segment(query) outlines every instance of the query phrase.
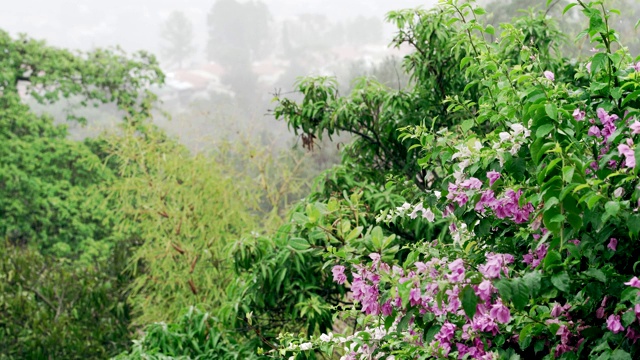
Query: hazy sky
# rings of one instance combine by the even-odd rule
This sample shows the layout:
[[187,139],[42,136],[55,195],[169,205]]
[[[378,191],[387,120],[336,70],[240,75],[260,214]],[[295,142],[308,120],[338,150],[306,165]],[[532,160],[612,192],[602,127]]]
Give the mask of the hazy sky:
[[[53,45],[71,48],[87,49],[97,47],[119,45],[128,51],[140,49],[156,51],[160,41],[158,36],[161,23],[172,10],[183,10],[193,21],[196,37],[196,42],[203,43],[206,36],[206,17],[215,0],[19,0],[4,0],[0,12],[0,27],[14,35],[21,32],[27,33],[32,37],[46,40]],[[337,20],[359,16],[375,16],[382,19],[389,10],[412,7],[433,5],[438,0],[264,0],[276,20],[304,13],[320,13]]]

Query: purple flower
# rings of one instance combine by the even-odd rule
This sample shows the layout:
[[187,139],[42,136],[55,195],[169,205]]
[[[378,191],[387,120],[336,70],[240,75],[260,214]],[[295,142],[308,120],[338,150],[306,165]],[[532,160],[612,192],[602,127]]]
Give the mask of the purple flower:
[[605,310],[603,306],[602,306],[598,308],[596,312],[596,317],[600,319],[604,317],[604,314]]
[[636,163],[634,151],[627,145],[625,144],[621,144],[618,146],[618,150],[621,156],[625,155],[625,166],[629,168],[635,168]]
[[637,63],[633,65],[633,67],[636,72],[640,72],[640,62],[637,62]]
[[636,330],[631,327],[628,327],[625,336],[626,337],[631,340],[634,344],[636,343],[639,338],[640,340],[640,335]]
[[597,111],[597,115],[600,120],[602,124],[605,124],[607,121],[608,112],[602,108],[598,108]]
[[573,113],[573,116],[576,121],[582,121],[585,119],[586,113],[578,108],[576,108]]
[[446,277],[452,282],[459,282],[464,280],[465,278],[465,271],[463,261],[462,259],[456,259],[456,260],[449,264],[448,267],[451,272],[451,274]]
[[509,322],[511,320],[510,313],[509,309],[505,306],[504,306],[500,300],[496,304],[492,305],[492,307],[489,314],[494,319],[501,323],[505,324]]
[[479,284],[476,291],[476,295],[482,300],[487,301],[491,298],[492,292],[493,287],[491,282],[489,280],[485,280]]
[[512,255],[508,254],[494,254],[490,253],[486,255],[487,263],[479,266],[478,269],[485,277],[490,278],[495,278],[499,277],[502,269],[506,273],[508,270],[505,265],[513,262],[514,259]]
[[420,289],[416,288],[412,288],[410,291],[410,293],[409,297],[411,305],[414,306],[421,303],[421,293]]
[[461,187],[467,189],[480,189],[482,186],[482,182],[478,179],[473,177],[469,179],[464,181],[460,184]]
[[640,280],[636,277],[634,276],[629,282],[625,282],[624,284],[630,286],[638,288],[640,288]]
[[589,73],[591,73],[591,67],[592,63],[590,62],[586,64],[586,68]]
[[446,321],[442,326],[439,333],[434,336],[436,337],[433,337],[441,343],[448,343],[453,339],[456,327],[455,325],[450,323],[451,322]]
[[613,251],[616,251],[617,246],[618,242],[619,241],[615,238],[611,238],[607,246],[607,248]]
[[544,77],[553,82],[554,80],[555,82],[555,76],[553,72],[549,71],[544,71]]
[[332,268],[333,277],[333,281],[339,284],[344,284],[346,280],[346,275],[344,274],[345,268],[345,267],[341,265],[337,265]]
[[632,131],[632,134],[640,134],[640,122],[636,120],[630,126],[630,127]]
[[391,316],[393,312],[393,309],[390,300],[387,300],[382,306],[381,310],[383,315],[386,316]]
[[589,128],[588,133],[589,136],[600,137],[601,134],[600,129],[600,128],[594,125]]
[[486,175],[490,182],[490,186],[494,186],[492,185],[500,178],[501,174],[495,171],[488,171]]
[[619,315],[613,315],[613,314],[608,317],[606,321],[607,325],[607,328],[615,334],[620,333],[618,332],[624,331],[624,328],[621,323]]

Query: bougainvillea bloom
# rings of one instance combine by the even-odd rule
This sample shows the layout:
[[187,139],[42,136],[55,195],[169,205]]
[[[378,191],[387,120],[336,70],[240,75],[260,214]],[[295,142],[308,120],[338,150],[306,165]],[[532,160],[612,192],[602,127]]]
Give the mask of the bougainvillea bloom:
[[638,288],[640,288],[640,280],[636,277],[634,276],[629,282],[625,282],[624,284],[630,286]]
[[625,166],[629,168],[635,168],[636,163],[634,151],[627,145],[625,144],[621,144],[618,146],[618,150],[620,154],[620,156],[625,156]]
[[499,173],[495,171],[488,171],[486,175],[490,182],[490,186],[494,186],[493,185],[500,177],[500,173]]
[[632,134],[640,134],[640,122],[636,120],[630,126],[631,131],[632,129]]
[[607,328],[614,333],[618,333],[625,330],[621,323],[619,315],[610,315],[607,319],[606,324],[607,322]]
[[344,274],[345,268],[344,266],[340,265],[335,265],[332,269],[334,283],[335,282],[341,285],[345,283],[346,279],[346,275]]
[[582,111],[578,108],[576,108],[572,114],[575,120],[578,121],[582,121],[584,120],[586,115],[585,111]]
[[607,248],[613,251],[616,251],[618,242],[619,241],[615,238],[611,238],[607,246]]
[[549,71],[544,71],[544,77],[551,81],[555,81],[555,76],[553,72]]

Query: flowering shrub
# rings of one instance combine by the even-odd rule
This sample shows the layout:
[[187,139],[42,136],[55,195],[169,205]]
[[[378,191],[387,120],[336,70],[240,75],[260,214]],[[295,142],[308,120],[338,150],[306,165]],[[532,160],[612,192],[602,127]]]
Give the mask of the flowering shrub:
[[[431,178],[413,202],[384,209],[376,216],[379,224],[389,230],[395,224],[429,223],[436,230],[388,255],[387,250],[399,242],[395,239],[376,245],[373,250],[358,245],[361,237],[353,239],[340,250],[328,249],[332,279],[350,291],[337,315],[356,322],[346,335],[328,333],[305,340],[290,334],[281,334],[282,346],[268,353],[275,357],[312,358],[317,352],[338,355],[343,359],[409,359],[441,358],[464,359],[580,359],[630,359],[640,357],[640,280],[636,277],[640,254],[638,239],[640,231],[638,168],[635,158],[639,155],[640,65],[617,42],[618,37],[609,25],[616,10],[607,10],[600,1],[570,3],[564,10],[580,9],[589,22],[582,34],[593,42],[595,54],[576,65],[571,77],[556,71],[537,49],[524,42],[524,33],[506,23],[496,43],[485,42],[484,34],[495,34],[493,27],[484,27],[475,16],[483,14],[483,9],[449,0],[439,10],[448,20],[453,47],[471,43],[470,53],[461,59],[458,66],[471,81],[465,91],[473,88],[479,94],[474,101],[451,95],[444,100],[451,119],[460,119],[439,129],[436,123],[404,126],[399,139],[420,152],[416,162]],[[523,63],[514,63],[499,55],[517,48]]]

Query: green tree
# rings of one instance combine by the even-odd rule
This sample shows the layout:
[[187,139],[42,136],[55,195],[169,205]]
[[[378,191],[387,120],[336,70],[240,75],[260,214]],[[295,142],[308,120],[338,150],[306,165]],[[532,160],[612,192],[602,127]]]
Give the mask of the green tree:
[[[66,127],[54,124],[51,116],[35,114],[25,103],[29,96],[41,104],[52,104],[64,98],[78,100],[82,105],[116,103],[127,126],[137,127],[150,116],[155,96],[147,90],[148,86],[162,83],[163,77],[153,56],[143,53],[128,57],[119,52],[100,50],[79,54],[51,47],[23,36],[13,40],[6,32],[0,31],[0,45],[6,52],[0,59],[0,251],[2,271],[0,277],[0,344],[3,358],[61,358],[72,359],[103,358],[118,352],[129,340],[130,314],[125,291],[129,279],[121,274],[126,264],[128,243],[114,241],[108,201],[103,186],[116,180],[116,174],[104,162],[93,141],[75,142],[67,139]],[[78,116],[70,112],[69,118],[78,120]]]
[[183,12],[177,11],[173,11],[165,21],[162,26],[160,34],[164,41],[162,49],[162,54],[169,64],[174,66],[183,67],[184,61],[188,60],[195,52],[196,48],[193,44],[193,26],[191,22]]

